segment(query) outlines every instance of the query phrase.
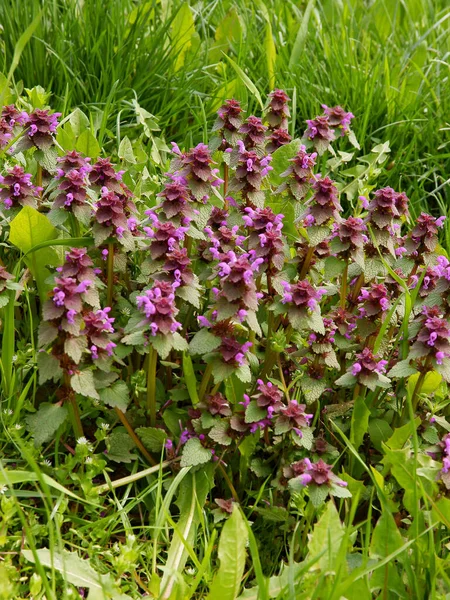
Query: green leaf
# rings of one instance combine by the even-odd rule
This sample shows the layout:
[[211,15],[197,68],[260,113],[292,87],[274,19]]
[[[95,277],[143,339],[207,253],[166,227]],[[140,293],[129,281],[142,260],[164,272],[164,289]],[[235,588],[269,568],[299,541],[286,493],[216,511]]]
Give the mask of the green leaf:
[[87,340],[85,336],[81,336],[77,337],[70,337],[65,340],[64,347],[64,352],[77,364],[79,364],[82,356],[83,351],[87,348]]
[[95,387],[93,374],[92,371],[84,370],[72,375],[70,382],[72,389],[76,392],[83,396],[95,399],[101,399]]
[[115,382],[111,386],[100,389],[99,394],[100,400],[104,403],[112,407],[116,407],[123,412],[127,410],[130,400],[128,387],[125,381],[120,380]]
[[68,120],[70,124],[72,133],[78,138],[84,131],[90,127],[89,119],[85,113],[78,108],[74,108],[76,109],[69,115]]
[[247,407],[245,413],[245,423],[252,423],[257,422],[267,417],[267,410],[258,406],[256,400],[252,400]]
[[130,463],[130,462],[138,457],[132,452],[136,447],[134,442],[125,429],[121,427],[115,429],[107,439],[106,443],[108,451],[107,455],[109,459],[118,462]]
[[407,377],[416,373],[416,369],[410,365],[410,359],[406,359],[401,361],[400,361],[393,366],[388,373],[388,377],[401,378]]
[[303,18],[298,31],[291,54],[289,62],[289,69],[290,71],[294,69],[299,65],[301,58],[306,42],[310,17],[315,4],[315,0],[309,0],[304,13]]
[[171,600],[179,597],[176,592],[177,581],[179,581],[179,573],[183,572],[188,555],[188,549],[194,546],[198,524],[203,517],[201,512],[212,484],[212,477],[211,473],[212,465],[208,465],[201,471],[187,474],[181,482],[177,503],[179,510],[179,516],[169,549],[166,564],[161,584],[160,600]]
[[318,507],[322,506],[326,499],[329,494],[330,488],[325,485],[320,486],[312,484],[310,484],[307,489],[310,499],[314,507],[318,508]]
[[[434,393],[439,387],[442,381],[442,375],[435,371],[430,371],[426,373],[426,374],[420,390],[420,394],[426,394],[428,395]],[[407,389],[409,394],[412,395],[419,377],[419,373],[415,373],[408,378]]]
[[[30,251],[34,246],[50,240],[54,240],[57,236],[57,231],[46,216],[29,206],[25,206],[11,222],[9,241],[21,250],[24,254]],[[57,266],[60,261],[58,255],[54,249],[50,247],[46,247],[29,254],[24,260],[34,277],[42,303],[47,299],[47,292],[51,289],[51,285],[45,282],[51,276],[47,266]]]
[[214,578],[208,595],[206,600],[235,600],[238,595],[245,566],[246,558],[246,546],[248,538],[248,533],[244,520],[238,507],[234,505],[232,514],[223,527],[219,543],[218,553],[218,557],[220,561],[220,567]]
[[[33,35],[39,24],[42,16],[42,9],[34,18],[30,25],[26,28],[24,32],[20,37],[15,45],[14,52],[7,78],[7,81],[10,82],[12,78],[14,72],[18,65],[23,51],[25,47]],[[0,105],[3,105],[4,101],[4,91],[0,98]]]
[[[65,580],[73,585],[80,587],[89,589],[89,597],[98,600],[105,598],[105,593],[111,594],[114,589],[114,581],[111,574],[104,575],[97,573],[92,567],[87,559],[83,559],[74,552],[68,552],[64,550],[63,552],[51,551],[46,548],[36,550],[37,557],[41,565],[57,570]],[[35,557],[32,551],[24,549],[22,553],[29,562],[35,563]]]
[[39,384],[41,385],[50,380],[58,381],[62,376],[63,372],[60,366],[58,359],[54,356],[45,352],[39,352],[37,356],[37,361],[39,372]]
[[37,447],[51,439],[59,427],[63,424],[67,417],[68,413],[67,408],[63,405],[47,403],[42,403],[39,407],[38,411],[25,417],[25,421],[33,435],[35,447]]
[[215,424],[209,432],[208,435],[210,438],[219,444],[227,446],[231,445],[232,439],[228,433],[229,428],[228,421],[222,420],[215,423]]
[[197,389],[197,381],[194,370],[191,357],[185,352],[183,354],[183,373],[186,386],[188,390],[189,396],[194,406],[199,402],[199,399]]
[[150,451],[156,453],[161,451],[167,439],[167,433],[163,429],[159,429],[154,427],[140,427],[135,430],[138,436],[146,448]]
[[121,141],[119,146],[118,153],[119,158],[131,164],[136,164],[136,159],[134,155],[133,148],[130,140],[126,135]]
[[393,431],[390,425],[383,419],[371,419],[369,423],[369,431],[370,439],[373,444],[377,450],[381,451],[382,447],[382,442],[386,442],[392,435]]
[[205,354],[213,351],[219,347],[221,343],[221,339],[210,332],[205,328],[203,328],[196,332],[189,345],[189,351],[192,355],[196,355]]
[[264,109],[264,105],[260,94],[254,83],[251,80],[237,64],[228,56],[224,54],[227,59],[235,71],[238,76],[250,92],[255,98],[258,102],[262,110]]
[[355,402],[351,420],[351,431],[350,440],[357,450],[362,442],[364,436],[368,430],[370,411],[366,404],[365,399],[361,397],[358,397]]
[[172,42],[172,51],[175,57],[174,71],[177,71],[184,65],[186,52],[188,51],[191,46],[193,37],[195,33],[194,19],[188,2],[184,2],[173,19],[171,26]]
[[395,429],[393,435],[386,441],[386,445],[389,449],[394,450],[401,449],[405,444],[411,437],[416,429],[420,425],[421,421],[420,417],[416,417],[415,422],[410,422],[403,426]]
[[80,135],[76,143],[76,150],[83,153],[86,156],[95,158],[99,156],[101,152],[100,146],[95,137],[89,129],[85,129]]
[[282,173],[287,170],[290,165],[289,159],[293,158],[299,151],[301,144],[301,139],[294,139],[289,143],[282,146],[273,152],[272,157],[271,165],[273,168],[269,175],[269,180],[272,186],[277,187],[281,185],[285,179],[281,177]]
[[190,438],[183,447],[182,455],[180,463],[181,467],[194,466],[204,464],[210,461],[212,456],[211,451],[207,449],[202,446],[200,440],[197,438]]
[[308,545],[309,557],[312,558],[325,552],[311,570],[320,568],[323,573],[333,571],[334,566],[339,552],[342,539],[344,535],[344,528],[341,522],[336,508],[333,501],[328,502],[324,512],[318,522],[315,524],[311,538]]

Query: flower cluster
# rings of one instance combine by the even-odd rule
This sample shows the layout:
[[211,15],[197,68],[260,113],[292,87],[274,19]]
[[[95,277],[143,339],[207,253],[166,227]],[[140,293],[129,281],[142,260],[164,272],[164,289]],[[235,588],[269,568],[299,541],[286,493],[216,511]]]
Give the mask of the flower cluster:
[[324,225],[331,219],[339,219],[339,212],[343,210],[339,202],[338,195],[338,191],[334,182],[329,177],[325,177],[314,180],[313,187],[314,193],[310,200],[307,201],[308,211],[304,219],[305,226],[318,225]]
[[0,185],[2,188],[0,192],[0,199],[3,203],[6,209],[28,206],[36,207],[37,199],[43,188],[33,185],[31,181],[31,174],[25,172],[21,166],[16,165],[8,171],[6,176],[0,176]]
[[450,325],[448,321],[444,319],[440,308],[436,306],[432,307],[425,306],[422,310],[422,316],[420,320],[420,329],[416,339],[411,348],[410,358],[420,358],[429,357],[435,361],[437,365],[442,365],[444,360],[450,356]]
[[209,194],[212,188],[220,186],[224,181],[218,177],[218,170],[211,167],[214,161],[212,160],[210,151],[207,145],[200,143],[194,148],[183,154],[175,144],[172,149],[176,156],[172,163],[172,167],[175,171],[177,176],[183,176],[186,180],[189,187],[196,200],[206,202],[209,198]]
[[359,308],[360,316],[363,317],[367,317],[372,318],[380,315],[389,309],[390,305],[388,297],[388,291],[384,284],[372,283],[370,289],[362,288],[358,300],[363,305]]
[[244,134],[243,144],[248,149],[258,148],[265,144],[267,127],[263,123],[261,118],[252,115],[248,117],[243,125],[239,128],[239,133]]
[[318,462],[313,463],[307,458],[306,458],[291,464],[289,467],[284,468],[284,474],[287,479],[294,479],[302,486],[314,485],[331,487],[333,484],[344,487],[348,485],[347,483],[332,473],[332,465],[327,464],[320,458]]
[[282,183],[277,190],[278,194],[288,189],[296,200],[300,200],[305,197],[311,185],[312,179],[312,171],[316,163],[317,153],[315,152],[310,154],[306,152],[306,148],[303,144],[297,154],[288,162],[292,163],[287,170],[281,173],[281,177],[286,178],[286,181]]
[[136,297],[136,303],[139,310],[145,317],[145,323],[149,330],[151,336],[155,336],[158,334],[167,335],[176,331],[181,327],[181,323],[175,320],[179,311],[176,306],[175,301],[175,291],[178,286],[176,283],[163,282],[155,282],[150,289],[145,290],[143,294]]
[[41,150],[45,150],[51,147],[54,143],[54,137],[58,124],[58,118],[62,113],[51,113],[47,110],[37,109],[29,114],[26,124],[27,124],[27,138],[28,146],[34,146]]
[[269,94],[266,118],[269,124],[269,127],[274,130],[287,130],[288,124],[288,117],[290,117],[290,112],[288,104],[290,99],[284,90],[276,89]]
[[272,158],[270,154],[261,158],[255,150],[247,150],[242,141],[238,141],[238,146],[239,150],[234,178],[230,183],[230,191],[240,191],[242,195],[246,200],[248,204],[257,205],[260,203],[260,192],[263,179],[272,169],[270,163]]

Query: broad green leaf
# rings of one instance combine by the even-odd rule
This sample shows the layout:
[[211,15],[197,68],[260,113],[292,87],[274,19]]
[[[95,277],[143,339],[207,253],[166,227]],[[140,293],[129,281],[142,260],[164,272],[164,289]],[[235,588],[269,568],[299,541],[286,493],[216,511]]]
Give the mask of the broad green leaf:
[[163,429],[159,429],[154,427],[140,427],[135,430],[139,438],[147,449],[152,452],[161,452],[162,449],[167,438],[167,433]]
[[244,520],[238,507],[235,505],[231,516],[226,522],[223,528],[219,542],[218,552],[218,556],[220,563],[219,569],[214,578],[208,595],[206,600],[235,600],[238,595],[245,566],[246,558],[246,546],[248,538],[248,531]]
[[393,431],[391,427],[384,419],[371,419],[369,423],[369,432],[370,440],[375,447],[377,449],[381,451],[382,446],[382,442],[386,442],[392,435]]
[[[370,548],[370,557],[385,558],[401,548],[403,544],[403,540],[397,527],[393,517],[390,512],[384,510],[375,527],[372,536]],[[374,588],[380,587],[386,594],[389,589],[393,591],[405,586],[401,584],[395,561],[384,565],[384,568],[378,569],[374,572],[371,582],[371,587]]]
[[[435,392],[439,387],[442,381],[442,375],[435,371],[431,371],[426,374],[419,393],[424,394],[431,394]],[[407,388],[410,395],[412,395],[419,377],[419,373],[415,373],[408,378]]]
[[221,343],[221,339],[210,332],[205,328],[203,328],[196,332],[189,345],[189,352],[193,355],[202,354],[202,355],[213,351],[219,347]]
[[130,463],[138,457],[133,452],[136,447],[134,442],[125,429],[126,428],[119,427],[114,429],[114,430],[108,438],[106,442],[108,451],[107,457],[111,460],[118,462]]
[[183,373],[185,382],[189,395],[193,405],[196,405],[199,401],[197,389],[197,381],[194,370],[191,357],[185,352],[183,354]]
[[95,137],[89,129],[85,129],[80,135],[76,143],[76,150],[83,153],[86,156],[94,158],[98,157],[101,153],[101,149],[99,144]]
[[38,411],[25,417],[25,421],[33,435],[35,447],[37,447],[50,440],[59,427],[63,424],[67,417],[68,413],[67,408],[63,405],[47,403],[42,403],[39,407]]
[[[35,246],[44,242],[57,238],[57,231],[46,216],[29,206],[25,206],[12,221],[10,227],[10,242],[20,249],[24,254],[28,252]],[[42,302],[46,301],[47,293],[52,286],[44,282],[51,276],[47,266],[57,266],[60,262],[57,252],[52,247],[45,247],[36,251],[23,258],[34,277]]]
[[89,120],[85,113],[78,108],[77,108],[68,116],[68,122],[70,123],[71,129],[75,137],[79,137],[85,130],[89,129],[90,125]]
[[100,399],[99,395],[95,387],[93,375],[93,372],[88,370],[84,370],[79,372],[72,375],[70,382],[72,389],[76,392],[83,396],[95,399]]
[[370,414],[370,412],[363,397],[358,397],[355,402],[351,420],[351,431],[350,440],[357,450],[362,442],[365,434],[367,433]]
[[290,143],[280,147],[272,155],[271,165],[273,168],[269,175],[269,179],[272,186],[277,187],[285,180],[280,175],[287,170],[291,163],[288,161],[291,159],[298,153],[301,145],[301,139],[293,139]]
[[[96,572],[87,559],[82,559],[77,553],[64,551],[62,553],[55,551],[51,551],[45,547],[36,551],[37,556],[40,563],[47,568],[52,568],[59,572],[66,581],[76,586],[90,589],[88,598],[94,598],[94,600],[101,600],[105,598],[105,594],[109,595],[113,592],[114,582],[112,575],[103,575]],[[34,563],[35,559],[32,551],[26,549],[21,552],[27,560]]]
[[188,440],[183,447],[182,455],[180,463],[181,467],[194,466],[204,464],[210,461],[212,456],[211,451],[203,447],[199,439],[194,437]]
[[63,372],[60,366],[58,359],[54,356],[45,352],[39,352],[37,356],[37,361],[39,372],[39,384],[41,385],[50,380],[56,381],[62,376]]
[[420,418],[417,416],[414,422],[407,423],[407,424],[401,427],[395,429],[393,434],[385,443],[388,448],[392,450],[396,450],[401,449],[410,438],[421,422]]
[[308,32],[308,28],[311,14],[315,4],[315,0],[309,0],[307,5],[299,28],[297,34],[291,54],[289,62],[289,70],[294,69],[300,62],[301,58],[306,42]]
[[327,503],[324,513],[314,527],[312,535],[308,545],[309,557],[313,558],[321,554],[323,554],[319,560],[313,568],[320,569],[324,572],[332,571],[339,551],[341,542],[344,535],[344,528],[341,522],[336,508],[334,502],[331,501]]
[[215,33],[215,40],[227,45],[232,44],[238,44],[241,40],[243,33],[243,24],[236,7],[232,6],[218,26]]
[[118,151],[118,155],[120,159],[125,161],[131,164],[136,164],[136,160],[131,143],[131,142],[127,136],[125,136],[120,143]]
[[184,65],[186,52],[188,51],[191,46],[193,37],[195,33],[194,19],[188,2],[184,2],[175,16],[172,22],[171,28],[172,40],[172,51],[175,57],[175,63],[174,68],[176,72]]
[[125,381],[120,380],[114,383],[110,386],[104,388],[99,391],[99,394],[101,401],[110,406],[119,408],[123,412],[125,412],[130,402],[129,391],[128,387]]

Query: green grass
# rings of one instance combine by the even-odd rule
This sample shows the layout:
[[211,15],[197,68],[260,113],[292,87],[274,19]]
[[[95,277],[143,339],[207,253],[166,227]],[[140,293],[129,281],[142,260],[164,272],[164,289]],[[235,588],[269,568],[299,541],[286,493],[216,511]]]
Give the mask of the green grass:
[[[230,56],[240,65],[262,93],[267,93],[274,85],[285,88],[296,97],[295,127],[301,132],[305,118],[312,118],[319,112],[321,103],[341,104],[356,115],[356,134],[365,151],[369,151],[375,140],[390,140],[393,151],[393,163],[385,180],[409,194],[417,212],[427,207],[447,206],[445,195],[450,162],[449,128],[450,100],[450,8],[445,0],[335,0],[308,2],[312,9],[307,22],[303,20],[306,2],[277,0],[230,2],[226,0],[191,3],[192,24],[184,11],[178,13],[181,2],[147,2],[138,5],[131,0],[41,1],[6,0],[0,4],[0,22],[3,26],[4,72],[8,68],[16,42],[28,24],[42,9],[42,18],[33,38],[25,49],[14,77],[26,87],[40,85],[53,92],[56,108],[97,107],[106,111],[109,129],[116,131],[117,122],[128,120],[127,108],[122,103],[136,95],[141,105],[159,118],[166,139],[182,142],[198,141],[206,121],[210,123],[221,99],[234,95],[245,99],[247,93],[223,54]],[[250,109],[255,102],[249,97]]]

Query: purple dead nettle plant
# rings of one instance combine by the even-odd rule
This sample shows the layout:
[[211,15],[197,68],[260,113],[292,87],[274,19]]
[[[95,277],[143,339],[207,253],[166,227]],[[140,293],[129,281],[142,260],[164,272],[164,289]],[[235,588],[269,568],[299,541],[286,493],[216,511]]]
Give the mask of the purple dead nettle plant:
[[71,407],[75,432],[79,437],[83,431],[75,393],[96,400],[100,398],[97,388],[101,389],[101,384],[96,385],[95,371],[100,370],[105,373],[110,373],[115,348],[113,323],[115,319],[110,316],[111,307],[100,308],[97,277],[101,270],[95,267],[85,248],[73,248],[66,253],[64,265],[57,268],[57,273],[54,278],[54,286],[50,297],[43,306],[43,319],[39,328],[39,345],[41,349],[38,355],[41,385],[50,380],[59,382],[60,386],[57,394],[61,402],[67,402]]
[[[184,151],[173,143],[173,157],[160,187],[144,206],[138,191],[136,199],[109,158],[90,159],[73,150],[59,157],[49,185],[34,184],[28,168],[12,162],[0,180],[0,198],[6,210],[40,205],[59,229],[70,226],[73,236],[93,235],[95,249],[71,248],[56,273],[39,332],[39,367],[41,383],[58,382],[58,401],[70,407],[78,435],[82,429],[76,394],[112,406],[136,443],[139,438],[123,414],[127,403],[113,404],[128,388],[130,370],[146,374],[146,403],[137,391],[129,410],[149,417],[150,426],[166,437],[164,444],[167,458],[181,457],[182,467],[215,461],[236,501],[241,459],[251,474],[269,477],[279,493],[306,494],[317,507],[329,496],[349,497],[339,451],[330,444],[340,442],[329,433],[335,423],[352,438],[364,442],[344,413],[364,404],[371,417],[392,409],[396,395],[395,421],[401,425],[407,418],[406,386],[414,409],[421,415],[422,389],[428,373],[435,372],[450,381],[449,260],[439,254],[438,235],[445,219],[423,214],[411,224],[406,195],[387,186],[377,190],[370,180],[356,180],[355,214],[344,213],[346,181],[320,155],[342,142],[357,145],[350,127],[354,116],[340,107],[322,106],[324,113],[309,121],[302,140],[291,140],[288,130],[289,96],[278,88],[270,94],[262,116],[246,116],[239,102],[228,99],[219,110],[211,142]],[[39,110],[27,115],[6,106],[0,121],[0,146],[7,147],[16,136],[37,153],[52,148],[58,114]],[[15,284],[6,270],[0,267],[0,292]],[[448,445],[444,437],[441,477],[446,485]],[[131,187],[135,174],[132,170],[124,178]],[[156,392],[165,385],[165,398]]]

